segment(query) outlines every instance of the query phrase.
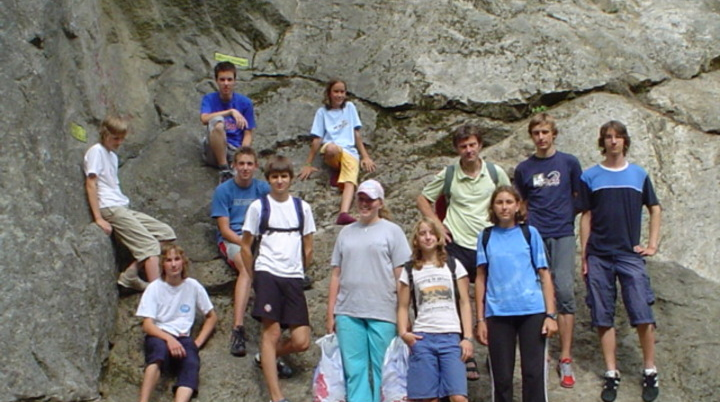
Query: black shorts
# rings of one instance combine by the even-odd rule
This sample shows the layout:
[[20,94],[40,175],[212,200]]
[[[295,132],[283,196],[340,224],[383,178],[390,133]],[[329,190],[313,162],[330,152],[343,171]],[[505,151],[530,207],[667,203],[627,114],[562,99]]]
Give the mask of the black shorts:
[[264,318],[280,323],[281,327],[309,326],[309,314],[303,288],[303,278],[286,278],[276,276],[264,271],[256,271],[253,280],[253,287],[255,294],[255,300],[251,315],[259,322]]
[[446,246],[446,251],[448,255],[448,258],[453,258],[458,259],[468,273],[468,278],[471,283],[475,282],[477,271],[477,251],[460,246],[455,243],[448,243]]

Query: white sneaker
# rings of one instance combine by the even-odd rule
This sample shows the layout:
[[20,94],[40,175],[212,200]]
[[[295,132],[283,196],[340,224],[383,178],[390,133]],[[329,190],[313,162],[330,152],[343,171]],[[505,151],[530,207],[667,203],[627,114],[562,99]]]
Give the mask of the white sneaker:
[[132,289],[140,292],[144,291],[148,285],[148,283],[139,277],[135,272],[134,276],[133,273],[128,273],[129,270],[125,270],[127,271],[121,273],[118,279],[117,283],[122,286],[126,288]]

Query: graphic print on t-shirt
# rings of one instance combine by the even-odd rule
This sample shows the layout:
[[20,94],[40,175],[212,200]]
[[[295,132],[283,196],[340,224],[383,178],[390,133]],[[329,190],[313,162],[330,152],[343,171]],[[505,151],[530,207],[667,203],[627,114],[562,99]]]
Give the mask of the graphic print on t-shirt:
[[349,124],[348,120],[344,119],[340,122],[340,123],[333,127],[331,131],[336,132],[341,130],[345,127],[349,125]]
[[439,285],[441,286],[429,286],[422,289],[421,288],[419,301],[421,305],[426,305],[428,309],[435,308],[442,308],[442,303],[447,302],[454,306],[452,296],[452,291],[446,286]]
[[542,187],[559,186],[560,184],[560,179],[561,175],[559,171],[555,170],[545,175],[545,173],[540,173],[533,175],[533,187],[538,188]]

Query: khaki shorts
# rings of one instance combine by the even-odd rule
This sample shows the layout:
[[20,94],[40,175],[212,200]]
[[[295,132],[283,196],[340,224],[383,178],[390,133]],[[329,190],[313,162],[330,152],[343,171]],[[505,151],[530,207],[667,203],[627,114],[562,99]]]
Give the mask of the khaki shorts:
[[[345,183],[352,183],[356,188],[358,184],[359,166],[359,161],[351,154],[344,149],[334,160],[330,161],[329,166],[334,169],[339,169],[338,185],[341,185]],[[324,143],[320,149],[320,153],[324,154],[329,143]]]
[[127,245],[136,261],[142,261],[153,256],[159,256],[161,252],[159,241],[172,241],[176,239],[176,235],[170,226],[147,215],[124,207],[109,207],[100,209],[101,216],[112,225],[114,232],[123,244]]

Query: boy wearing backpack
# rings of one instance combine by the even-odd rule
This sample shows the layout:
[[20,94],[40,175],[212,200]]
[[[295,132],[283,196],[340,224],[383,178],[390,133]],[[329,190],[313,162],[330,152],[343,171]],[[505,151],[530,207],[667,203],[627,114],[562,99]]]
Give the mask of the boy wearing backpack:
[[546,249],[557,300],[559,333],[561,349],[557,369],[560,376],[560,386],[571,389],[575,383],[572,367],[572,357],[571,352],[576,304],[574,294],[574,283],[576,244],[574,232],[574,223],[576,212],[575,199],[580,190],[580,177],[582,170],[578,159],[574,156],[557,150],[554,142],[558,134],[555,119],[546,113],[540,113],[531,119],[528,126],[528,132],[535,146],[535,153],[515,168],[514,183],[527,205],[529,224],[537,228],[541,235]]
[[[241,251],[244,266],[248,269],[254,265],[253,288],[255,292],[255,301],[251,316],[261,322],[262,328],[260,362],[272,402],[288,402],[280,390],[276,357],[307,350],[310,344],[309,316],[303,289],[304,268],[311,263],[313,251],[313,234],[316,230],[313,215],[309,204],[290,195],[289,188],[294,175],[291,160],[283,156],[275,156],[265,165],[265,176],[270,185],[270,194],[255,201],[249,206],[243,227]],[[259,244],[257,256],[253,262],[252,244],[257,235]],[[282,328],[290,328],[290,338],[281,340]]]

